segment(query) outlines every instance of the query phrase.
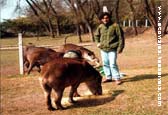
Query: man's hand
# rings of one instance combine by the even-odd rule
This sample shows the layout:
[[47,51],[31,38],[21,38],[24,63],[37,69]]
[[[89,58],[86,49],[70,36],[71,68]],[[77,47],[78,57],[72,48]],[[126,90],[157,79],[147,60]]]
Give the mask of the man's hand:
[[98,49],[100,47],[100,43],[98,43],[97,45]]

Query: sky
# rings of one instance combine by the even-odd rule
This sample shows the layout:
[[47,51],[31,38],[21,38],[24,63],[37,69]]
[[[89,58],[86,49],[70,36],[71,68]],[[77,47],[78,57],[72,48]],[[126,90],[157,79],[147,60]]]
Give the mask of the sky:
[[[19,0],[7,0],[7,4],[3,7],[0,8],[0,13],[1,15],[0,19],[1,23],[4,19],[13,19],[19,16],[19,13],[18,12],[14,12],[15,8],[17,4],[17,1]],[[20,4],[21,8],[27,5],[28,4],[24,1],[26,0],[20,0]]]

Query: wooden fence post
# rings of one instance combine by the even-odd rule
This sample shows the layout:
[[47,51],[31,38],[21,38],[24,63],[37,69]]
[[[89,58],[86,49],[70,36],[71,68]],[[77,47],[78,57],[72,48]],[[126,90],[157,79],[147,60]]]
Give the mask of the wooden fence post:
[[22,42],[23,44],[22,39],[22,34],[20,32],[18,35],[18,44],[19,56],[19,60],[20,74],[23,75],[24,74],[23,61],[23,49]]

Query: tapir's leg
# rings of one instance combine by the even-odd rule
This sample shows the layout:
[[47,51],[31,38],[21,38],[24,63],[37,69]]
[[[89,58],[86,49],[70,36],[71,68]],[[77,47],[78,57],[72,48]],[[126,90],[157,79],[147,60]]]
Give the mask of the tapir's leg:
[[28,74],[30,74],[31,71],[34,66],[34,62],[32,60],[29,64],[28,70]]
[[69,102],[71,103],[75,103],[75,101],[73,99],[74,94],[77,93],[79,95],[77,92],[77,87],[78,89],[79,84],[74,84],[76,85],[72,85],[71,88],[69,95]]
[[77,91],[77,88],[75,92],[74,91],[73,97],[80,97],[80,95]]
[[56,110],[53,106],[52,108],[51,94],[52,88],[47,85],[47,84],[42,81],[42,79],[38,79],[40,80],[40,83],[44,91],[45,99],[46,97],[46,102],[48,110],[52,111],[55,110]]
[[36,67],[39,69],[37,70],[40,74],[41,70],[40,65],[39,63],[36,63]]
[[60,86],[58,90],[58,88],[54,88],[55,91],[57,95],[57,98],[55,99],[55,103],[57,107],[57,109],[64,110],[62,109],[66,109],[62,106],[61,102],[63,94],[64,88],[60,88]]

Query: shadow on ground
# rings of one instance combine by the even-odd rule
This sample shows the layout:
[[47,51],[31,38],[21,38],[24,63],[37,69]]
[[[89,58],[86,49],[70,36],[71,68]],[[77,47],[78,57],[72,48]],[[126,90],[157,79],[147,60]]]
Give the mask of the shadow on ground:
[[[151,79],[158,79],[158,74],[144,74],[140,75],[137,75],[133,77],[129,78],[126,78],[122,80],[125,82],[132,82],[144,80]],[[164,74],[162,74],[161,77],[163,77],[168,76],[168,73]]]
[[109,94],[105,96],[104,95],[102,96],[97,96],[85,99],[81,99],[77,101],[78,102],[74,104],[67,107],[67,109],[77,108],[84,107],[89,107],[101,105],[108,103],[112,101],[119,95],[125,91],[123,90],[114,90],[112,94]]

